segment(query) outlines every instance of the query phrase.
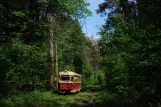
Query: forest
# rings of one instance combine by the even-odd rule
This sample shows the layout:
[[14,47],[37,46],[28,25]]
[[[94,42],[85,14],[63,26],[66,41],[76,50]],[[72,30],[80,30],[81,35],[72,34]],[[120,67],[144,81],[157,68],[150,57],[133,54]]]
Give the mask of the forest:
[[[161,25],[161,0],[105,0],[100,4],[98,6],[96,13],[101,16],[106,18],[105,22],[99,29],[100,39],[95,39],[85,35],[82,30],[82,23],[86,18],[91,16],[91,12],[87,7],[91,5],[85,0],[0,0],[0,107],[107,107],[161,107]],[[82,75],[82,91],[76,94],[62,95],[56,94],[58,78],[57,73],[66,70],[71,70]]]

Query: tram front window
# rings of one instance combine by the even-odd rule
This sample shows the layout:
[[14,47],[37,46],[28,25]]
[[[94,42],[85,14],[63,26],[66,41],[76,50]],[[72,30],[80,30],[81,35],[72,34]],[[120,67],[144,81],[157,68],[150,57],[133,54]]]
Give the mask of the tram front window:
[[61,76],[60,80],[63,81],[71,81],[71,77],[69,76]]

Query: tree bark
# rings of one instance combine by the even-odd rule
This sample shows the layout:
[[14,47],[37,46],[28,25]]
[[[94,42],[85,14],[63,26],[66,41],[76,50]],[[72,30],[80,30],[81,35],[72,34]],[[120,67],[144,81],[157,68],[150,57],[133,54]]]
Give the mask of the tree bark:
[[49,16],[50,30],[50,86],[51,90],[54,89],[54,83],[53,85],[54,79],[53,81],[54,76],[53,78],[54,66],[54,37],[53,33],[54,23],[54,17],[52,13],[50,13]]
[[56,84],[57,89],[58,87],[58,55],[57,48],[57,44],[55,44],[56,52],[56,81],[57,79]]

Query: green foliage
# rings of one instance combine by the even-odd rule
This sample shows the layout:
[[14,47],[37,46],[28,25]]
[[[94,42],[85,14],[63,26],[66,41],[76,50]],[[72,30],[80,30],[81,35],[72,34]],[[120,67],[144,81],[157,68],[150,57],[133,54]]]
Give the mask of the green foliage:
[[[143,106],[147,107],[154,106],[158,106],[158,104],[161,100],[160,98],[161,94],[157,89],[161,90],[160,83],[161,73],[159,72],[161,69],[160,63],[161,59],[160,42],[161,41],[160,34],[160,27],[157,26],[160,24],[160,13],[158,12],[161,7],[160,1],[155,1],[151,0],[145,1],[135,1],[138,3],[130,2],[125,1],[125,0],[119,1],[119,6],[115,7],[113,2],[106,1],[108,4],[100,5],[99,12],[104,12],[108,8],[116,7],[109,13],[109,18],[107,19],[107,23],[101,28],[99,33],[101,37],[99,44],[101,48],[101,57],[102,59],[101,66],[105,73],[107,89],[112,92],[116,93],[123,98],[132,99],[135,104],[139,104],[136,106]],[[145,6],[154,4],[150,8]],[[121,5],[123,2],[125,6]],[[116,10],[120,8],[123,10]],[[125,7],[128,6],[129,8]]]
[[51,92],[44,92],[34,91],[36,92],[24,93],[20,94],[16,96],[13,96],[9,98],[5,98],[1,100],[0,101],[0,106],[7,107],[14,107],[21,106],[19,107],[26,106],[34,107],[37,106],[46,106],[51,107],[56,106],[67,107],[79,105],[84,104],[84,102],[88,104],[93,104],[94,102],[95,101],[100,101],[98,100],[97,100],[97,96],[100,94],[96,92],[84,92],[76,94],[62,95],[55,94]]
[[99,70],[96,72],[97,82],[97,84],[100,85],[105,85],[105,73],[103,71]]
[[12,90],[10,91],[15,91],[18,89],[25,91],[26,90],[45,89],[47,81],[48,75],[46,75],[48,71],[47,56],[49,55],[43,50],[47,50],[43,46],[42,49],[39,49],[38,47],[30,45],[26,45],[21,42],[18,38],[12,40],[12,44],[10,44],[10,47],[6,46],[7,48],[5,52],[6,54],[6,60],[7,60],[11,61],[8,63],[10,63],[5,79],[7,87],[8,87]]
[[[73,70],[76,72],[81,74],[83,70],[84,59],[85,41],[85,35],[82,33],[80,24],[79,23],[77,20],[74,20],[69,18],[69,19],[64,21],[64,25],[62,26],[56,27],[55,32],[56,37],[56,41],[58,48],[58,53],[59,67],[59,71],[63,71],[64,69]],[[65,32],[60,32],[63,30]]]
[[[128,84],[128,79],[126,67],[124,63],[122,57],[121,59],[121,55],[118,55],[114,54],[116,55],[105,56],[102,61],[103,61],[102,65],[105,72],[106,82],[107,86],[110,91],[122,94],[126,94],[128,90],[125,90],[129,87],[127,86]],[[122,93],[123,90],[121,89],[124,89],[125,92]],[[120,88],[121,86],[122,88]]]
[[19,107],[26,106],[34,107],[41,106],[46,106],[50,107],[57,106],[65,107],[78,106],[83,106],[81,105],[100,107],[106,106],[115,107],[135,107],[134,102],[133,102],[130,100],[124,99],[117,94],[110,93],[106,91],[104,87],[96,86],[89,86],[84,89],[84,92],[79,93],[75,94],[61,95],[55,94],[51,92],[41,92],[37,91],[28,93],[24,93],[14,96],[0,100],[0,106],[7,107],[14,107],[21,106]]
[[1,50],[0,57],[0,69],[1,73],[0,78],[0,87],[2,87],[0,90],[0,97],[4,97],[6,93],[7,94],[13,93],[21,91],[44,90],[48,89],[48,81],[50,73],[49,70],[49,30],[48,13],[54,13],[55,20],[54,27],[54,38],[58,45],[59,65],[60,71],[66,69],[74,70],[79,73],[83,72],[84,59],[85,37],[82,32],[80,24],[78,19],[86,17],[91,14],[90,13],[86,6],[90,5],[83,0],[76,1],[70,0],[66,1],[62,0],[49,0],[43,1],[35,0],[27,2],[25,1],[16,1],[18,0],[8,1],[2,0],[0,3],[0,52]]
[[93,85],[95,83],[95,79],[94,81],[91,81],[91,76],[95,76],[93,74],[92,66],[91,68],[89,65],[85,67],[87,68],[83,69],[86,71],[83,72],[82,79],[83,77],[82,82],[83,87],[84,86]]
[[[158,51],[156,51],[160,48],[158,47],[160,43],[159,44],[160,39],[158,36],[160,31],[154,34],[150,32],[153,30],[154,26],[149,26],[143,29],[135,22],[133,21],[125,22],[127,21],[120,20],[120,22],[117,22],[117,27],[111,38],[111,34],[107,34],[105,38],[104,36],[100,42],[100,44],[105,47],[103,47],[102,55],[103,60],[102,61],[102,66],[105,72],[106,78],[106,83],[108,88],[112,91],[116,92],[125,96],[131,96],[132,93],[134,98],[139,92],[140,94],[140,98],[146,102],[153,102],[152,100],[148,99],[145,98],[148,96],[153,96],[155,99],[155,93],[158,93],[155,87],[158,87],[160,79],[160,75],[157,71],[159,70],[160,55]],[[129,91],[133,89],[133,92]],[[107,52],[108,49],[108,54]]]
[[85,42],[85,62],[83,66],[83,74],[82,72],[83,78],[83,85],[84,87],[90,85],[103,85],[104,83],[104,74],[103,72],[99,70],[99,64],[100,56],[99,58],[100,53],[99,51],[98,40],[93,39],[93,37],[86,37]]
[[70,15],[75,18],[78,19],[84,18],[90,15],[91,15],[91,13],[87,8],[88,5],[89,7],[89,3],[88,3],[83,0],[77,0],[79,1],[71,0],[67,0],[69,1],[63,0],[46,0],[46,2],[45,3],[49,6],[47,7],[51,10],[48,11],[52,13],[53,12],[57,14],[63,14],[61,13],[66,14],[67,12],[67,15]]
[[90,85],[94,86],[96,85],[97,87],[97,85],[100,86],[105,85],[105,76],[104,72],[100,70],[94,71],[93,72],[93,68],[88,65],[86,69],[85,67],[85,72],[84,70],[82,77],[83,75],[82,79],[83,77],[82,83],[84,88],[85,87]]

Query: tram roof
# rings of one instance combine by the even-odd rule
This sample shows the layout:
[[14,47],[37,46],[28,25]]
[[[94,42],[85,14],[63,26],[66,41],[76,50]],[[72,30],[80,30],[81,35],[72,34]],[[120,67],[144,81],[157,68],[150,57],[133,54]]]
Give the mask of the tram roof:
[[60,74],[58,75],[74,75],[81,76],[81,75],[72,71],[62,71],[58,73]]

